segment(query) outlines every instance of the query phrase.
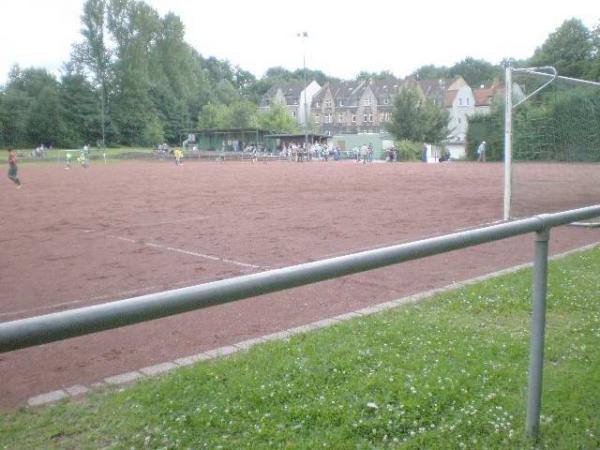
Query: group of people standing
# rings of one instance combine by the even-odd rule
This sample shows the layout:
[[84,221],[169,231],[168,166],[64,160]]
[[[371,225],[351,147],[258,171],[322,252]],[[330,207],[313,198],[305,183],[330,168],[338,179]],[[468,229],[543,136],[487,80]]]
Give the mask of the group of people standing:
[[373,161],[374,153],[374,149],[372,144],[367,145],[363,144],[360,148],[356,146],[352,149],[356,156],[356,161],[365,163]]
[[324,161],[327,161],[331,158],[335,160],[340,160],[340,149],[331,144],[327,145],[317,142],[307,145],[309,146],[301,145],[293,142],[288,144],[283,143],[281,147],[280,154],[283,158],[290,160],[299,161],[306,159],[320,159]]

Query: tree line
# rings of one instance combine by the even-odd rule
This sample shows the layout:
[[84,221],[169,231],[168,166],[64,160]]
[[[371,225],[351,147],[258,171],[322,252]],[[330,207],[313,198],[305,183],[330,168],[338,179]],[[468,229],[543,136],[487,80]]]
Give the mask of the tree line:
[[[278,131],[296,131],[297,125],[283,108],[275,108],[267,114],[258,115],[257,105],[261,96],[276,82],[302,80],[303,72],[272,67],[260,81],[244,69],[213,57],[206,58],[184,41],[184,25],[177,15],[169,13],[162,17],[142,0],[86,0],[81,18],[82,41],[73,45],[70,59],[64,64],[60,80],[44,69],[12,67],[5,86],[0,87],[0,145],[19,147],[36,146],[40,143],[69,148],[82,146],[86,143],[94,145],[149,145],[161,142],[178,143],[182,129],[237,127],[261,127]],[[309,71],[309,76],[323,83],[332,79],[318,71]]]

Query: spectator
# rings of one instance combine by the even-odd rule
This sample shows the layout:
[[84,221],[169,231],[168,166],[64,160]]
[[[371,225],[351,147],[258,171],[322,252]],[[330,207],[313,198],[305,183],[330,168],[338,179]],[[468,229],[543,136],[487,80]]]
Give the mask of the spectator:
[[486,162],[486,142],[484,141],[482,141],[478,147],[477,150],[478,157],[477,161],[482,162]]

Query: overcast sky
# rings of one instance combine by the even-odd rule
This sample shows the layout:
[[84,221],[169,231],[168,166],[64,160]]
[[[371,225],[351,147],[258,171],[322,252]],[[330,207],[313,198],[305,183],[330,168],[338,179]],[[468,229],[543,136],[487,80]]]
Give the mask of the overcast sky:
[[[537,0],[507,0],[496,2],[484,2],[480,0],[430,1],[371,0],[366,2],[307,0],[238,0],[146,0],[161,16],[172,10],[186,25],[186,40],[203,55],[226,59],[260,77],[269,67],[280,66],[293,70],[302,67],[305,55],[307,67],[321,70],[329,75],[347,79],[352,78],[361,71],[377,72],[387,70],[402,78],[424,64],[451,65],[469,56],[497,64],[505,57],[528,58],[564,20],[577,17],[591,30],[600,22],[600,8],[597,0],[573,0],[553,2]],[[10,67],[15,63],[23,67],[45,67],[58,75],[63,62],[68,60],[72,43],[80,40],[80,17],[84,0],[0,0],[0,84],[4,84]],[[301,39],[296,36],[299,31],[306,31],[309,38]]]

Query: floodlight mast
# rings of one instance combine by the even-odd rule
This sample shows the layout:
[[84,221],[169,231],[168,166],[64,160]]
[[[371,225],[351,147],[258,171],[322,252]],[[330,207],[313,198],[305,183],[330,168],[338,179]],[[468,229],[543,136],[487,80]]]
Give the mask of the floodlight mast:
[[304,32],[299,33],[296,35],[302,39],[303,49],[303,69],[304,89],[303,93],[304,125],[304,132],[305,136],[304,145],[304,151],[307,152],[308,150],[308,116],[307,93],[307,83],[306,60],[306,51],[305,40],[308,36],[308,34],[305,30]]

